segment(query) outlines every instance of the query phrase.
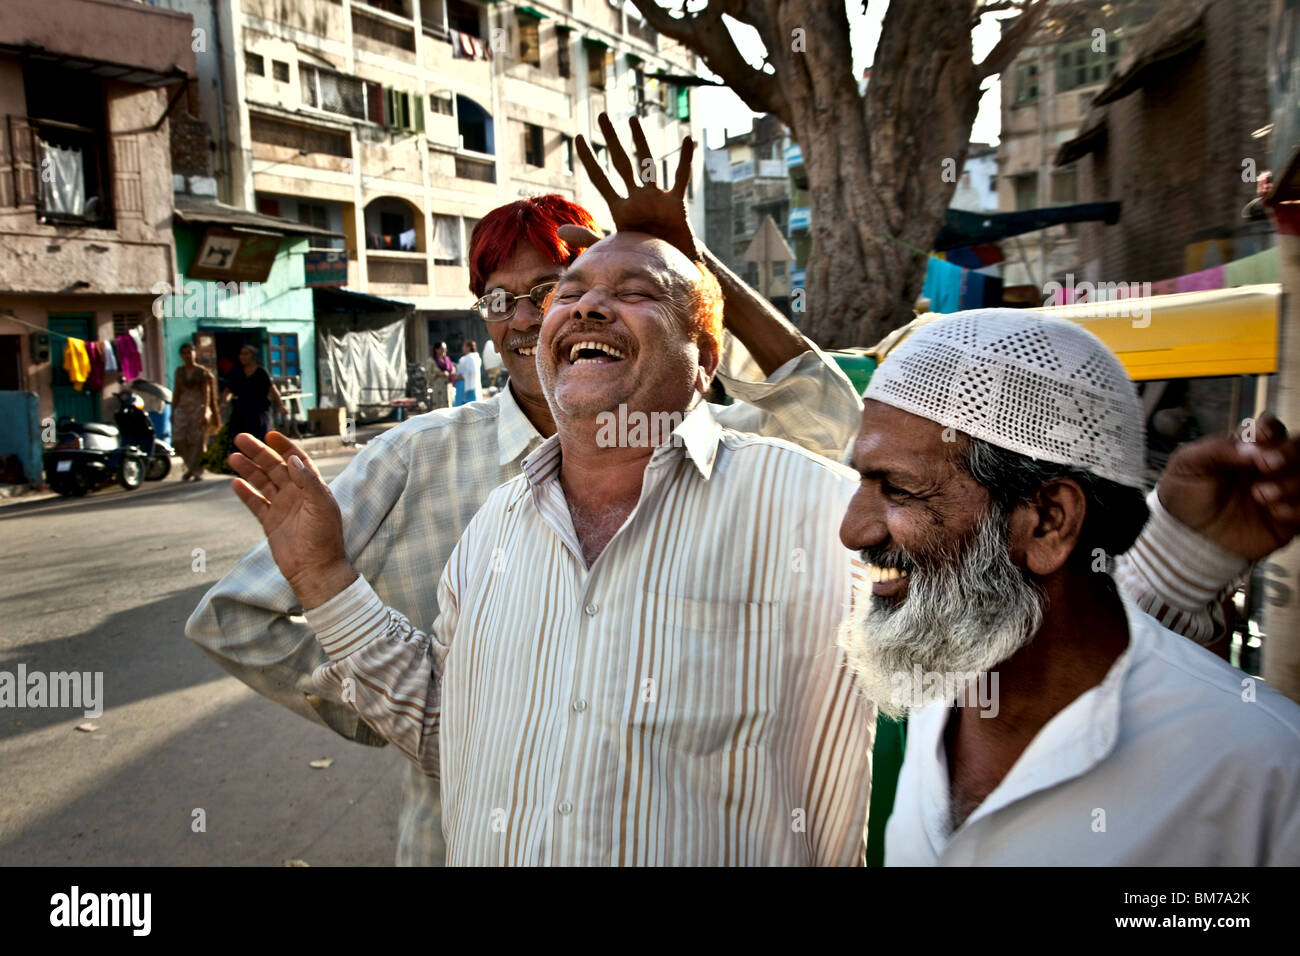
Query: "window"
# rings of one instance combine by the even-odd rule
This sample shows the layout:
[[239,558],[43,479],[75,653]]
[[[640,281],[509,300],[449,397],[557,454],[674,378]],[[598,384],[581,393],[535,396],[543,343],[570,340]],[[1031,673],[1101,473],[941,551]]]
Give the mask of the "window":
[[574,175],[574,142],[572,137],[563,134],[562,139],[562,149],[561,154],[563,166],[563,172],[568,175]]
[[432,218],[433,233],[432,238],[435,265],[458,266],[464,264],[461,237],[461,222],[459,217],[435,214]]
[[637,115],[646,116],[646,102],[645,75],[643,62],[636,58],[628,57],[632,64],[633,88],[633,99],[634,109]]
[[265,76],[264,58],[260,55],[252,52],[245,51],[245,66],[248,73],[259,76]]
[[299,343],[297,333],[270,333],[269,338],[269,373],[273,379],[300,375]]
[[602,91],[606,89],[606,76],[607,64],[610,54],[608,49],[604,44],[597,41],[587,41],[585,45],[588,63],[588,84],[591,89]]
[[450,92],[430,94],[429,101],[430,108],[433,113],[450,116],[454,114],[452,94]]
[[[300,75],[303,102],[310,107],[356,119],[369,119],[372,112],[367,98],[379,89],[377,84],[369,84],[356,78],[306,65],[300,65]],[[376,90],[368,91],[367,86],[373,86]]]
[[539,28],[539,20],[530,14],[518,11],[516,15],[516,21],[519,38],[519,57],[520,61],[537,67],[541,67]]
[[777,261],[772,264],[773,276],[775,278],[785,278],[787,263],[783,261]]
[[329,227],[329,218],[327,208],[322,204],[310,203],[299,201],[298,206],[298,222],[328,231]]
[[1056,75],[1057,91],[1062,92],[1084,86],[1101,84],[1107,79],[1117,62],[1122,44],[1121,39],[1106,37],[1105,50],[1094,51],[1094,40],[1090,39],[1079,41],[1059,48],[1056,60]]
[[494,128],[490,114],[476,102],[462,95],[456,94],[457,123],[461,149],[490,154],[495,154],[494,137]]
[[544,167],[545,163],[544,158],[543,132],[541,126],[525,123],[524,128],[524,159],[526,164],[535,167]]
[[113,336],[116,337],[128,334],[131,329],[141,325],[142,321],[140,312],[116,312],[112,314],[113,330]]
[[1074,169],[1055,171],[1052,175],[1052,202],[1065,204],[1077,202],[1076,174]]
[[676,118],[679,120],[689,120],[691,115],[690,108],[690,92],[688,87],[682,86],[677,89],[676,100]]
[[465,0],[447,0],[447,24],[450,29],[476,37],[482,40],[480,7]]
[[1027,210],[1036,208],[1038,204],[1038,179],[1037,172],[1019,175],[1014,177],[1015,207],[1017,211]]
[[288,83],[290,76],[288,63],[282,61],[272,60],[273,72],[275,82]]
[[385,89],[383,122],[386,127],[418,133],[424,131],[424,113],[423,96],[393,89]]
[[27,117],[10,115],[8,125],[15,176],[14,205],[35,205],[39,222],[88,223],[111,229],[107,127],[104,111],[105,97],[102,82],[83,73],[30,61],[23,65],[23,85],[25,89]]
[[568,79],[571,75],[570,46],[570,30],[562,27],[556,27],[557,39],[557,73],[562,78]]
[[1014,104],[1018,105],[1036,102],[1039,94],[1038,83],[1038,64],[1030,62],[1017,65],[1015,75],[1015,93]]

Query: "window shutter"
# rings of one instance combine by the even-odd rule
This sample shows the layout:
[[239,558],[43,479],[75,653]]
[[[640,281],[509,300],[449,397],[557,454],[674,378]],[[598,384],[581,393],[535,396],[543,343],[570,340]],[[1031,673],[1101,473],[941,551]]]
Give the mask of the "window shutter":
[[13,206],[36,205],[38,198],[35,151],[35,134],[33,129],[24,117],[12,115],[8,115],[8,130],[10,146],[13,183]]
[[390,128],[394,126],[396,119],[396,104],[395,91],[390,88],[385,87],[383,91],[384,95],[383,102],[384,106],[383,121],[383,125]]
[[413,129],[413,122],[411,106],[411,95],[407,92],[401,92],[398,94],[400,101],[400,124],[403,129],[408,131]]
[[425,104],[423,96],[418,94],[413,96],[414,102],[414,131],[422,134],[425,130]]
[[367,108],[367,118],[372,122],[382,125],[384,121],[383,98],[383,91],[380,84],[367,81],[366,86]]

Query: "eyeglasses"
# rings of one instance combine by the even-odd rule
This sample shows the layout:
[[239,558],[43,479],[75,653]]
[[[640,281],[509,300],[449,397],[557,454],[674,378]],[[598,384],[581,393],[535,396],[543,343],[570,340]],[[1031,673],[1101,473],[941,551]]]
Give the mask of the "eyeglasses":
[[498,289],[477,300],[471,308],[484,320],[490,322],[508,321],[514,314],[520,299],[528,299],[537,311],[541,311],[546,298],[559,282],[553,280],[538,285],[521,295],[513,295],[502,289]]

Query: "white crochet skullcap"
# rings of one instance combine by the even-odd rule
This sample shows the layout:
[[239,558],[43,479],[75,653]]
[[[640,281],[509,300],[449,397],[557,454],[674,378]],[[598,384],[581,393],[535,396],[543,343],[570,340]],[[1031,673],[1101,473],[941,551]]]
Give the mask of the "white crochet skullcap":
[[1092,333],[1072,322],[1023,310],[987,309],[953,313],[920,326],[892,349],[874,371],[863,397],[896,407],[1027,457],[1072,466],[1129,487],[1142,488],[1145,440],[1141,406],[1134,387],[1117,357]]

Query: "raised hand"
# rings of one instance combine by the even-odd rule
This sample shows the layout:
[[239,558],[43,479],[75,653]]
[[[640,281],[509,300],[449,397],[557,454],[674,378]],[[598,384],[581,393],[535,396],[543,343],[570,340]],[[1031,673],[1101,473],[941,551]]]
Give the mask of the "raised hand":
[[229,457],[229,462],[240,477],[232,481],[233,490],[261,525],[278,568],[290,584],[303,607],[309,609],[321,605],[350,585],[358,576],[346,557],[340,508],[314,464],[298,445],[279,432],[271,431],[265,444],[247,433],[236,436],[235,443],[240,450]]
[[1158,484],[1160,501],[1173,516],[1227,550],[1255,561],[1288,544],[1300,528],[1300,441],[1289,436],[1283,423],[1267,412],[1256,421],[1254,442],[1241,441],[1241,434],[1209,437],[1181,446],[1171,458]]
[[629,191],[627,197],[620,196],[608,179],[584,137],[577,136],[577,151],[591,181],[608,205],[617,230],[648,233],[669,242],[694,261],[702,257],[687,214],[686,195],[695,143],[689,136],[683,142],[673,185],[670,189],[660,188],[657,182],[657,167],[638,118],[634,116],[630,121],[636,159],[634,168],[606,113],[600,113],[598,123],[606,140],[611,162]]

